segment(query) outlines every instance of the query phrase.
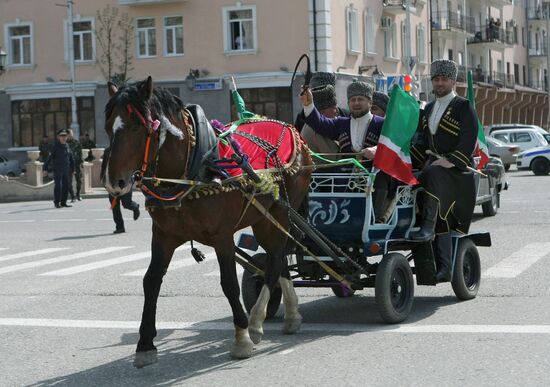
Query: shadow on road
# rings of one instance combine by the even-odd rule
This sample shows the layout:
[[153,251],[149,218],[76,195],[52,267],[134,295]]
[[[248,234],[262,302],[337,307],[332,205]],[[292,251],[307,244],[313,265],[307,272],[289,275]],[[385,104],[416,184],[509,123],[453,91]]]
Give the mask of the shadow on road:
[[111,232],[109,233],[96,234],[88,235],[84,235],[70,236],[55,238],[48,240],[51,241],[72,240],[73,240],[94,238],[107,236],[111,236],[114,234]]
[[[333,337],[350,336],[358,333],[357,326],[364,325],[364,332],[390,330],[396,325],[387,325],[382,322],[375,305],[374,297],[356,296],[348,298],[328,297],[307,302],[302,298],[300,309],[304,319],[303,330],[295,335],[285,335],[279,331],[282,321],[282,306],[275,317],[266,322],[264,340],[256,346],[252,358],[241,360],[231,360],[229,353],[233,332],[229,330],[204,329],[164,330],[159,329],[155,342],[158,349],[158,363],[141,369],[135,369],[132,364],[135,346],[138,340],[138,332],[121,334],[119,342],[104,347],[86,348],[82,351],[96,351],[111,347],[127,347],[131,352],[125,357],[94,367],[70,374],[41,381],[32,386],[48,386],[52,385],[79,386],[115,385],[120,386],[157,386],[187,384],[193,386],[195,378],[224,371],[237,370],[241,372],[260,366],[265,367],[267,356],[280,354],[297,346]],[[415,299],[412,312],[405,324],[417,322],[430,316],[440,308],[457,303],[454,297],[420,297]],[[315,324],[337,324],[338,330],[323,329],[307,330]],[[231,325],[231,317],[205,322],[209,324],[223,323]],[[354,329],[346,330],[348,324],[354,325]],[[228,385],[235,384],[235,380],[228,380]],[[209,379],[201,379],[202,384]],[[213,380],[219,376],[213,375]]]

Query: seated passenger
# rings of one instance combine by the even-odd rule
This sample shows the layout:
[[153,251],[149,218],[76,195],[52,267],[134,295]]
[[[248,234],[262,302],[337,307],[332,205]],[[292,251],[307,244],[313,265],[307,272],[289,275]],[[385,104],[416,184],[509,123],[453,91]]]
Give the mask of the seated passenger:
[[[313,94],[309,88],[304,88],[304,92],[299,96],[304,108],[302,114],[305,121],[313,130],[333,140],[338,140],[340,153],[357,153],[364,159],[368,160],[367,166],[371,166],[374,158],[384,119],[385,118],[373,115],[370,111],[372,103],[373,87],[361,81],[354,81],[347,87],[347,96],[351,117],[344,117],[328,118],[321,115],[314,105]],[[385,203],[391,181],[391,176],[379,171],[374,183],[374,190],[372,198],[375,217],[379,222],[384,214]]]
[[389,101],[389,96],[385,93],[378,91],[374,91],[372,100],[371,113],[374,115],[381,117],[385,117],[386,112]]
[[[331,160],[337,160],[338,144],[336,141],[322,135],[313,130],[308,124],[304,123],[301,132],[302,137],[303,137],[312,151],[321,154],[328,154],[323,156],[324,157]],[[325,85],[323,86],[319,86],[311,90],[314,103],[321,114],[329,118],[333,118],[338,116],[338,110],[335,91],[332,85]],[[313,162],[323,162],[313,157]]]

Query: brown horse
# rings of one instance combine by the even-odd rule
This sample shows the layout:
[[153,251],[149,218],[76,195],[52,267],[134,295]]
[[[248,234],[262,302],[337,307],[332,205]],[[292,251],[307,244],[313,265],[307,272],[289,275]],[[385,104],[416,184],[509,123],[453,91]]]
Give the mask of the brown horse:
[[[157,204],[145,204],[153,220],[150,264],[143,280],[145,299],[134,365],[139,368],[157,361],[157,350],[152,341],[157,334],[155,325],[157,301],[162,280],[168,268],[175,249],[188,241],[196,241],[214,248],[221,271],[221,286],[232,310],[235,329],[235,339],[231,348],[232,358],[245,358],[251,355],[253,344],[260,342],[263,334],[262,328],[270,295],[278,281],[282,289],[284,305],[284,333],[293,333],[299,330],[301,319],[297,306],[298,302],[286,265],[285,252],[288,237],[250,203],[244,191],[251,188],[245,184],[230,190],[220,188],[214,195],[185,195],[194,186],[163,181],[158,185],[143,185],[144,193],[157,197]],[[204,140],[200,131],[206,129],[212,131],[210,124],[200,127],[198,121],[206,122],[196,105],[185,105],[176,97],[164,90],[153,87],[153,80],[149,77],[135,85],[118,88],[109,83],[110,98],[105,110],[105,127],[110,143],[103,160],[102,181],[109,193],[115,196],[123,195],[131,189],[135,176],[145,179],[154,175],[159,178],[192,180],[201,174],[191,171],[198,141],[210,144],[211,140]],[[265,250],[268,258],[265,267],[265,283],[248,319],[239,299],[239,285],[236,271],[233,236],[236,230],[252,226],[256,239]],[[278,169],[280,178],[277,183],[282,197],[296,210],[306,197],[309,184],[311,159],[306,148],[292,127],[279,123],[292,132],[295,152],[291,168],[287,165]],[[271,194],[261,193],[254,196],[286,230],[290,225],[287,208]],[[162,206],[163,193],[180,189],[173,197],[179,197],[169,206]],[[194,115],[189,112],[195,106]]]

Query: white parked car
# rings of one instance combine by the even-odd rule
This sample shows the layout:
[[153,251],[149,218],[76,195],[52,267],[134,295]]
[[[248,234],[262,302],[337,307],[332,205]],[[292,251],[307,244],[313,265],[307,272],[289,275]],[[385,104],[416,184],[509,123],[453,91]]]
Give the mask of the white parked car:
[[524,128],[504,129],[494,130],[491,132],[491,136],[506,143],[518,146],[522,152],[540,146],[546,146],[549,144],[550,134],[541,128],[537,127],[538,128]]
[[550,172],[550,146],[543,146],[534,148],[521,152],[517,156],[517,166],[518,170],[531,170],[536,175],[548,175]]
[[5,157],[4,156],[0,156],[0,175],[5,175],[10,177],[14,177],[20,175],[21,171],[18,160],[9,160]]

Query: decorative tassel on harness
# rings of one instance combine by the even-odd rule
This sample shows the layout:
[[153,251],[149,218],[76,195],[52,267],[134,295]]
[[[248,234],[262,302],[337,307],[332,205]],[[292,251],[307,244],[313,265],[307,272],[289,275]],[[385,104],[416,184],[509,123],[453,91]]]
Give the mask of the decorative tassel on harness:
[[193,242],[191,239],[191,254],[198,264],[199,263],[205,260],[205,256],[201,251],[194,247],[193,246]]

